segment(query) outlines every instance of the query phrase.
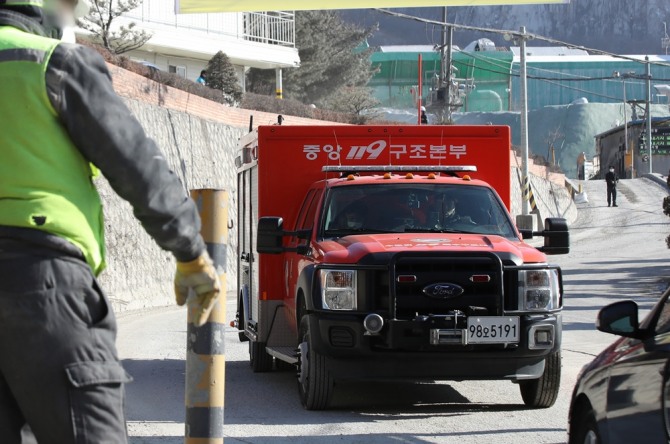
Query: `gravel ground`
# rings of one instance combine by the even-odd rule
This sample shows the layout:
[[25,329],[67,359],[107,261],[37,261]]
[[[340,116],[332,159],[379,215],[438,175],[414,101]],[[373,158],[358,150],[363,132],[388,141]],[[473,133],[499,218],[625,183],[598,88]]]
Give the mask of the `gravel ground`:
[[[668,191],[647,179],[620,181],[618,208],[607,208],[604,181],[584,183],[590,202],[579,206],[579,217],[571,229],[572,251],[569,255],[551,257],[551,261],[563,266],[566,296],[564,318],[563,377],[559,399],[554,407],[544,410],[528,410],[523,406],[517,386],[509,382],[411,383],[384,383],[348,384],[339,386],[332,411],[308,412],[303,410],[298,399],[295,376],[288,371],[254,375],[248,367],[247,345],[237,341],[236,332],[228,331],[227,344],[225,431],[228,443],[487,443],[565,443],[569,400],[579,369],[615,338],[594,330],[596,312],[606,304],[623,299],[633,299],[648,310],[666,287],[669,276],[665,238],[670,232],[669,220],[661,212],[661,201]],[[127,414],[132,443],[183,443],[183,389],[185,342],[185,313],[180,309],[169,308],[120,316],[119,350],[125,365],[136,381],[128,386]],[[234,314],[234,302],[228,301],[229,318]]]

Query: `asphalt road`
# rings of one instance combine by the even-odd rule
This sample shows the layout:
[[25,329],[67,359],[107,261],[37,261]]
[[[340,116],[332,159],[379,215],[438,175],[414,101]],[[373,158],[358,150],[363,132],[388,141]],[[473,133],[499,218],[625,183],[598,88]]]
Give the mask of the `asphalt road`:
[[[661,212],[661,202],[666,190],[646,179],[620,181],[618,208],[607,208],[604,181],[586,183],[589,203],[580,205],[579,218],[571,228],[572,251],[569,255],[552,257],[564,270],[565,292],[563,374],[560,396],[555,406],[545,410],[529,410],[524,407],[517,386],[509,382],[413,383],[381,383],[349,384],[338,386],[332,411],[309,412],[302,409],[298,398],[295,377],[290,371],[253,375],[248,364],[247,344],[238,342],[236,333],[230,330],[227,337],[225,433],[227,443],[463,443],[565,443],[569,400],[579,369],[615,338],[595,331],[594,322],[597,311],[608,303],[624,299],[634,299],[645,309],[649,309],[666,287],[669,278],[665,238],[670,232],[670,220]],[[132,443],[183,443],[183,418],[185,334],[185,311],[170,308],[120,316],[119,349],[125,365],[136,381],[128,386],[127,413]],[[228,303],[229,317],[234,315],[234,303]]]

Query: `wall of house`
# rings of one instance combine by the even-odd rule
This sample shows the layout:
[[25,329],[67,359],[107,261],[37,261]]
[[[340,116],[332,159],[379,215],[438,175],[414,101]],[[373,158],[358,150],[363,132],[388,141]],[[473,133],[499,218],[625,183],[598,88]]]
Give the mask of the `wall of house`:
[[[208,59],[201,59],[169,55],[142,50],[135,50],[126,54],[131,60],[139,62],[147,62],[156,66],[162,71],[169,72],[169,65],[185,67],[185,78],[194,81],[199,77],[201,71],[206,69],[208,63]],[[240,86],[245,90],[245,77],[246,67],[233,64],[237,75]]]

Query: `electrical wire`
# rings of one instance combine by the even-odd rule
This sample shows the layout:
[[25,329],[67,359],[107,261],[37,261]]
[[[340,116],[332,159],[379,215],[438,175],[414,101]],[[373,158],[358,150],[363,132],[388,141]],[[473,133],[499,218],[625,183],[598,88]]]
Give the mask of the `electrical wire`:
[[[565,75],[574,76],[569,78],[553,77],[547,77],[528,75],[527,78],[541,80],[548,80],[572,82],[589,81],[620,81],[620,77],[611,76],[589,77],[566,73],[559,71],[548,70],[531,66],[528,66],[527,69],[533,69]],[[508,75],[511,74],[518,76],[519,74],[506,65],[501,64],[500,59],[484,56],[486,55],[477,55],[473,53],[461,50],[457,50],[457,52],[467,55],[474,59],[479,60],[505,70],[500,72],[493,70],[488,70],[491,72]],[[670,82],[670,79],[666,78],[652,78],[652,82]],[[627,80],[627,84],[632,85],[644,85],[646,82],[638,82]],[[479,69],[484,69],[478,66],[465,64],[466,66],[470,66]]]
[[[375,10],[384,14],[400,18],[436,25],[443,27],[446,26],[456,29],[476,31],[495,34],[508,35],[517,37],[522,35],[518,30],[509,30],[463,25],[427,19],[385,9],[379,8],[375,8]],[[613,53],[606,51],[566,42],[556,39],[535,34],[526,33],[523,38],[539,40],[573,49],[577,49],[597,54],[604,55],[643,64],[670,67],[670,63],[642,60],[632,57]]]

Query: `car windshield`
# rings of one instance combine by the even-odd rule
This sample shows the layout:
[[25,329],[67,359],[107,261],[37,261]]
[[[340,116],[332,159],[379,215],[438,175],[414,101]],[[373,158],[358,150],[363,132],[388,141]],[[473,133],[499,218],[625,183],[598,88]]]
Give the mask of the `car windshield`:
[[324,208],[322,228],[323,238],[333,238],[356,234],[397,233],[460,233],[496,235],[516,240],[517,236],[506,211],[501,202],[489,188],[475,185],[423,184],[374,184],[333,187],[330,191]]

